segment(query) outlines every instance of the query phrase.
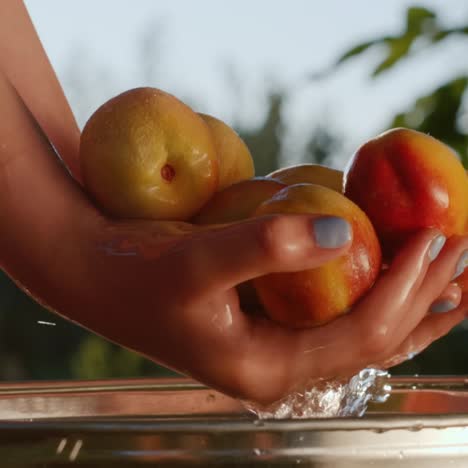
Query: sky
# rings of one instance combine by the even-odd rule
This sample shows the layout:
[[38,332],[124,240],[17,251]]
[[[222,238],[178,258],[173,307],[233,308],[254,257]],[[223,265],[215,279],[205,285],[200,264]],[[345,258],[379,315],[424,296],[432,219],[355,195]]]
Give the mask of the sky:
[[[419,96],[461,72],[467,73],[466,47],[468,39],[447,41],[429,53],[422,53],[379,78],[371,81],[369,74],[379,57],[378,49],[344,66],[340,71],[323,81],[304,84],[304,77],[331,65],[340,54],[354,44],[383,35],[397,33],[402,29],[406,8],[416,3],[408,0],[377,1],[373,0],[234,0],[24,0],[81,127],[97,107],[111,97],[129,88],[148,85],[158,87],[174,94],[194,107],[197,111],[210,113],[232,125],[239,121],[252,125],[260,122],[264,111],[265,96],[273,86],[288,90],[286,117],[292,135],[300,136],[317,123],[328,125],[346,138],[348,152],[386,127],[394,114],[405,109]],[[468,3],[464,0],[424,0],[416,4],[434,9],[448,26],[468,19]],[[346,159],[344,154],[338,158],[337,167]],[[147,54],[142,58],[142,44]]]

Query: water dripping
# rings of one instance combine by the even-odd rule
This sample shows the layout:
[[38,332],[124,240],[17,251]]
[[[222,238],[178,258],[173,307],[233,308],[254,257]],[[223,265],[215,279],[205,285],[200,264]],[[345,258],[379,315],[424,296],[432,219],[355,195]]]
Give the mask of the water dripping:
[[368,368],[361,371],[346,382],[340,381],[318,381],[310,388],[305,391],[293,393],[276,403],[266,408],[250,402],[243,402],[247,409],[257,415],[259,419],[276,419],[293,418],[297,419],[308,418],[321,418],[334,417],[363,416],[370,402],[377,403],[385,402],[390,395],[391,387],[388,383],[389,376],[388,372],[373,368]]

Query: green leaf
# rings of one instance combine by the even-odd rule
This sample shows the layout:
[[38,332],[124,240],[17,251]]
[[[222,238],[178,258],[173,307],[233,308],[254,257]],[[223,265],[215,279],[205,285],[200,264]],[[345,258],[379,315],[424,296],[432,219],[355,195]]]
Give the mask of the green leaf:
[[377,39],[377,40],[370,41],[356,45],[344,53],[337,61],[336,65],[338,65],[342,63],[350,58],[358,55],[362,53],[372,46],[382,41],[381,39]]
[[434,42],[439,41],[449,36],[450,35],[456,34],[460,34],[464,35],[468,34],[468,26],[464,26],[462,27],[452,28],[438,31],[433,37],[434,38]]
[[433,23],[436,18],[436,14],[432,11],[422,7],[411,7],[407,9],[406,28],[406,34],[411,35],[419,35],[424,32],[428,25],[428,23]]
[[432,36],[432,42],[434,43],[439,42],[449,36],[449,35],[454,33],[454,31],[452,30],[440,30]]
[[408,54],[414,39],[413,37],[409,36],[403,36],[403,37],[388,39],[387,42],[388,53],[384,60],[376,67],[371,76],[376,76],[395,65],[399,61],[403,58]]

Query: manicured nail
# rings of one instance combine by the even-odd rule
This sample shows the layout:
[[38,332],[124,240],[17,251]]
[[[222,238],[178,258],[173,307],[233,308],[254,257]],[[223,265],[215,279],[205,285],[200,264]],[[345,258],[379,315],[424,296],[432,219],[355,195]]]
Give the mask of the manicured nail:
[[338,248],[347,244],[352,239],[352,229],[350,224],[345,219],[338,217],[331,216],[327,217],[323,217],[313,220],[313,227],[315,240],[318,246],[327,249]]
[[432,313],[443,313],[448,312],[456,308],[458,306],[449,300],[441,300],[436,302],[431,306],[430,311]]
[[429,256],[430,261],[431,261],[435,260],[441,251],[446,241],[446,237],[443,235],[438,235],[432,242],[430,246],[428,254]]
[[468,250],[464,251],[459,260],[457,263],[455,272],[452,278],[451,277],[452,280],[456,278],[462,274],[467,266],[468,266]]

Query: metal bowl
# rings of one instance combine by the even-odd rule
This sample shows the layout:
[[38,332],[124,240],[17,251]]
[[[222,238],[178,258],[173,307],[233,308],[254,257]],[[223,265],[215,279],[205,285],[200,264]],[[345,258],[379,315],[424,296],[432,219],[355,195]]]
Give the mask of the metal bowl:
[[189,380],[181,379],[30,383],[0,385],[0,458],[2,467],[60,467],[78,463],[82,466],[156,466],[161,467],[190,466],[244,467],[257,466],[288,467],[298,465],[310,467],[454,467],[468,467],[468,380],[462,377],[391,378],[392,393],[387,403],[372,406],[363,418],[289,420],[259,420],[245,410],[239,402]]

